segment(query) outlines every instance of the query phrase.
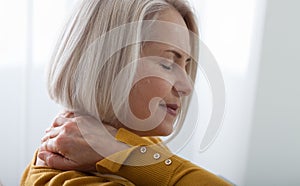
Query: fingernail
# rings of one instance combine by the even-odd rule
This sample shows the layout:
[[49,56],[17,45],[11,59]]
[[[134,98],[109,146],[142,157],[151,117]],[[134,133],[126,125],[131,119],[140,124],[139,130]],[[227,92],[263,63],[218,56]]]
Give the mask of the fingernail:
[[48,127],[45,131],[46,133],[50,131],[51,129],[51,127]]
[[69,114],[69,112],[67,111],[61,115],[64,117],[67,117]]
[[48,139],[48,135],[47,135],[41,138],[42,143],[43,142],[47,140]]

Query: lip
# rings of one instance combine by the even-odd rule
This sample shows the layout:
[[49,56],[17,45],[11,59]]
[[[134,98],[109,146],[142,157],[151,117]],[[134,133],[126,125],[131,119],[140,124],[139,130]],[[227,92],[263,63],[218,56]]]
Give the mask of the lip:
[[173,116],[177,116],[178,115],[178,111],[179,107],[177,104],[160,104],[160,106],[165,108],[168,114],[172,115]]

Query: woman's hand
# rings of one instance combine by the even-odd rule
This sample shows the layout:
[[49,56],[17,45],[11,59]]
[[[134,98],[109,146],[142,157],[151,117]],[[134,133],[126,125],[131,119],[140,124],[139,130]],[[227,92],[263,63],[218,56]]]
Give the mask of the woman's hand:
[[114,137],[117,131],[116,129],[110,126],[101,124],[97,119],[87,115],[74,116],[71,112],[63,115],[58,116],[50,128],[46,130],[46,134],[42,139],[42,144],[39,150],[36,165],[46,165],[52,168],[63,170],[96,171],[96,163],[106,157],[112,154],[129,148],[126,144],[121,143],[115,140]]

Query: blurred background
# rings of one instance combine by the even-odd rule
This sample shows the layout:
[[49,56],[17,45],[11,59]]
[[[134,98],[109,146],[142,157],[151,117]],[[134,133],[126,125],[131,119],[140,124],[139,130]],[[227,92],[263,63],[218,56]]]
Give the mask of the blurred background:
[[[216,59],[223,74],[226,91],[226,108],[223,125],[213,144],[204,152],[200,151],[200,137],[205,125],[199,124],[190,141],[178,154],[228,180],[237,185],[256,186],[284,186],[300,186],[300,88],[299,84],[300,76],[300,21],[300,0],[190,0],[196,10],[200,27],[202,41],[207,45]],[[46,92],[45,69],[50,59],[51,53],[63,24],[70,13],[76,1],[72,0],[0,0],[0,116],[1,120],[0,129],[0,146],[1,150],[0,159],[0,183],[6,186],[19,185],[20,177],[25,167],[31,160],[34,152],[38,147],[45,130],[51,123],[53,118],[61,108],[50,100]],[[200,94],[201,105],[198,113],[190,112],[202,118],[210,118],[207,109],[211,103],[209,97],[209,86],[199,78],[196,91]]]

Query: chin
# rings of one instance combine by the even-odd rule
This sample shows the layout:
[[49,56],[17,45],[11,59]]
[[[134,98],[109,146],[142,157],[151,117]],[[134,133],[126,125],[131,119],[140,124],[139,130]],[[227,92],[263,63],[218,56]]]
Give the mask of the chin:
[[173,130],[173,126],[163,126],[161,125],[157,127],[156,128],[149,131],[131,131],[134,132],[136,134],[138,134],[140,136],[145,136],[143,137],[152,136],[170,136],[168,135],[172,134]]
[[147,131],[139,131],[135,130],[125,127],[125,128],[134,133],[140,136],[148,137],[151,136],[168,136],[172,134],[173,132],[173,128],[174,122],[172,121],[163,121],[162,123],[155,128],[151,130]]
[[165,131],[167,132],[162,132],[154,136],[161,136],[165,137],[171,135],[173,131],[173,130],[169,132]]
[[153,134],[150,136],[168,136],[172,134],[173,132],[173,125],[171,124],[166,124],[162,123],[162,124],[157,127],[158,128],[153,129],[153,132],[150,132]]

